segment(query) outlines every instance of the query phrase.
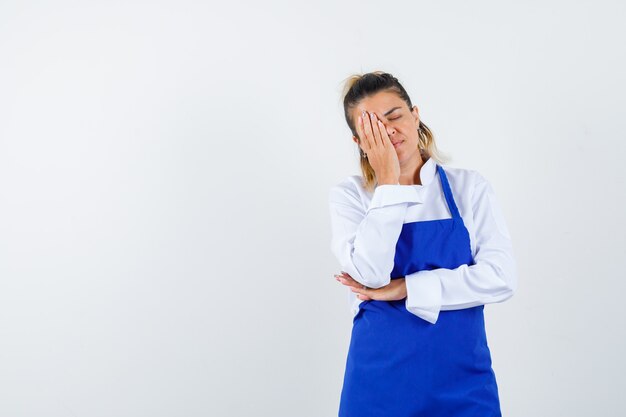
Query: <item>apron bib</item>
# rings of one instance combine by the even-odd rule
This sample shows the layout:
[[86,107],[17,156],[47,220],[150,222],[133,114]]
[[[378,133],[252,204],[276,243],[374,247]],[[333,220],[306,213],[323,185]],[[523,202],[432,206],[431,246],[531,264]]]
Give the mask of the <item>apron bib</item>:
[[[394,301],[364,300],[359,305],[359,310],[354,318],[339,408],[339,417],[438,417],[501,416],[497,385],[485,332],[483,305],[465,309],[440,311],[437,322],[433,325],[408,311],[403,299]],[[392,279],[401,278],[418,271],[440,268],[454,269],[463,264],[473,265],[469,234],[459,213],[443,168],[437,164],[437,170],[452,218],[437,220],[411,222],[404,224],[396,246]]]

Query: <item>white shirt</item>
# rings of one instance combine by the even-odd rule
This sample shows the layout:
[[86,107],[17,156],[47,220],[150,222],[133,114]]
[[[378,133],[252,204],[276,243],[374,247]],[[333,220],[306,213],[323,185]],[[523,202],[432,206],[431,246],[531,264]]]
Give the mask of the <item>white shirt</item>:
[[[517,274],[511,239],[502,212],[489,182],[475,170],[442,166],[447,176],[458,209],[469,234],[474,265],[462,265],[454,269],[442,268],[418,271],[405,277],[407,292],[405,304],[408,311],[431,323],[436,323],[440,310],[455,310],[504,301],[512,296],[517,287]],[[394,265],[395,249],[403,224],[408,222],[443,219],[452,217],[447,205],[435,161],[430,157],[420,169],[421,185],[378,185],[372,194],[363,188],[361,175],[350,176],[330,189],[329,196],[332,234],[331,249],[339,261],[342,271],[346,272],[356,281],[371,288],[379,288],[389,284]],[[361,301],[348,287],[350,308],[353,315],[357,315]]]

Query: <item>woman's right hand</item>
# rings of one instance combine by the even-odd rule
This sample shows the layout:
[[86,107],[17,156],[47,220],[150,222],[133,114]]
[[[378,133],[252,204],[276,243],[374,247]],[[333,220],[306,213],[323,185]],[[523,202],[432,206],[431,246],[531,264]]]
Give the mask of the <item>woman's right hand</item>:
[[375,173],[379,185],[386,184],[398,184],[400,173],[399,161],[394,147],[387,133],[386,127],[377,117],[374,113],[370,113],[363,111],[357,122],[357,131],[360,141],[359,145],[363,151],[367,154],[367,158]]

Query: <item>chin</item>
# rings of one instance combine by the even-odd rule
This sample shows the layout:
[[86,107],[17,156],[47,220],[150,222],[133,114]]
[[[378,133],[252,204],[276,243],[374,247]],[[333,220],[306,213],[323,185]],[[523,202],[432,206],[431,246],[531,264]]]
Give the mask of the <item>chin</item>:
[[401,150],[396,152],[399,159],[400,160],[407,160],[412,158],[415,154],[416,153],[411,153],[404,151]]

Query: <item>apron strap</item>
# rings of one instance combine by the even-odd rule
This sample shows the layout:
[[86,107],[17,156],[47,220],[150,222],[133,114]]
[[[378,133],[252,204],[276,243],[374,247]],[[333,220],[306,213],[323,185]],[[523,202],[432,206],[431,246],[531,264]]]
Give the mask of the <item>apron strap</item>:
[[443,190],[448,206],[450,212],[453,218],[459,218],[461,217],[454,199],[452,193],[447,177],[442,167],[437,163],[437,170],[439,173],[440,178]]

